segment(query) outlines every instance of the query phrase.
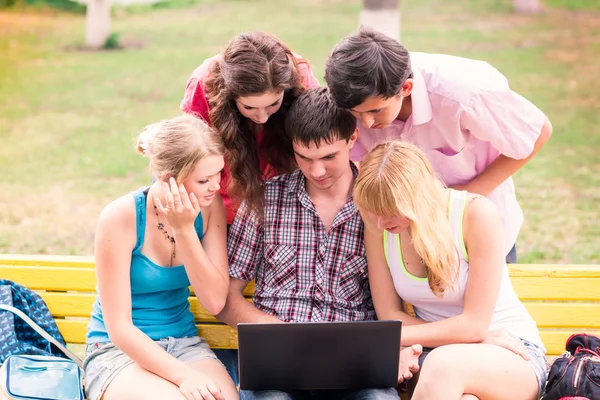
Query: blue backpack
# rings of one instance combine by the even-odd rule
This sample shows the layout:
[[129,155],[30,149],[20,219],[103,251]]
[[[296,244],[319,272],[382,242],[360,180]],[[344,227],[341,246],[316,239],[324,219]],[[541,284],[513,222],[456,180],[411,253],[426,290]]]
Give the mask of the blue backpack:
[[[63,353],[57,348],[53,348],[48,340],[44,338],[23,320],[14,316],[11,312],[0,311],[0,365],[11,355],[42,355],[63,357]],[[38,294],[23,286],[8,280],[0,280],[0,304],[14,307],[30,318],[46,332],[62,345],[67,346],[57,326],[44,301]]]
[[26,400],[83,400],[81,385],[81,360],[65,347],[65,343],[44,301],[39,295],[24,287],[8,280],[0,280],[0,365],[0,392],[4,392],[9,399]]

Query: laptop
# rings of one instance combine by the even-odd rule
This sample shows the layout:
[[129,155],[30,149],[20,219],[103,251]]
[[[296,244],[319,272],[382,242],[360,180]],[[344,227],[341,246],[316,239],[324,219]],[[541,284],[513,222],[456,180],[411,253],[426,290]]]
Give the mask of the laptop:
[[240,388],[244,390],[305,390],[387,388],[397,386],[400,344],[401,321],[361,321],[352,322],[295,323],[276,324],[249,323],[238,324],[238,337]]

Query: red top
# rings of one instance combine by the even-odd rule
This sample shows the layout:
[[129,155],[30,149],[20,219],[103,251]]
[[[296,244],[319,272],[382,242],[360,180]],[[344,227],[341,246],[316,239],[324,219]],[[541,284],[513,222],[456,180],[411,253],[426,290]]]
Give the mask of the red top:
[[[180,107],[184,112],[201,118],[210,124],[209,115],[209,108],[204,89],[204,81],[209,73],[212,63],[218,59],[218,55],[204,61],[192,74],[188,81]],[[227,216],[227,223],[231,224],[237,211],[237,205],[232,202],[226,190],[231,175],[226,162],[221,181],[221,187],[219,192],[223,199],[225,205]],[[298,61],[298,70],[300,74],[303,86],[307,89],[315,86],[319,86],[319,82],[314,76],[308,64],[300,56],[294,55]],[[265,180],[275,175],[275,170],[264,159],[260,158],[260,169]],[[264,129],[256,137],[259,150],[262,149],[262,143],[264,136]]]

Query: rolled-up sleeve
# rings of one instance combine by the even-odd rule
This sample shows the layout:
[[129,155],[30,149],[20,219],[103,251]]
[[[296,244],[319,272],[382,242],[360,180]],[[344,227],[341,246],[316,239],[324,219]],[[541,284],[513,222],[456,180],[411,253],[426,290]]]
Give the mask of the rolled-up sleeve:
[[318,80],[314,75],[311,68],[309,63],[301,55],[293,53],[296,60],[299,75],[300,75],[301,82],[305,89],[309,89],[313,87],[317,87],[321,85]]
[[183,112],[193,115],[209,122],[209,107],[205,91],[204,83],[210,72],[213,63],[217,62],[220,56],[217,55],[207,59],[199,66],[194,70],[187,82],[183,98],[180,104],[180,107]]
[[488,142],[502,154],[513,159],[524,159],[530,155],[540,134],[546,118],[543,112],[529,101],[508,88],[504,89],[483,90],[472,97],[470,102],[464,106],[460,118],[461,128],[468,131],[478,139]]
[[298,64],[298,68],[301,79],[303,86],[307,89],[320,86],[320,83],[314,75],[308,63],[302,62]]
[[232,224],[229,230],[228,237],[228,251],[229,273],[231,277],[246,281],[250,281],[254,280],[257,269],[263,264],[263,229],[259,219],[254,212],[249,211],[244,201],[240,207]]
[[206,121],[209,121],[209,107],[206,98],[202,80],[196,77],[191,77],[188,81],[185,89],[184,96],[180,104],[181,110],[186,113],[201,118]]

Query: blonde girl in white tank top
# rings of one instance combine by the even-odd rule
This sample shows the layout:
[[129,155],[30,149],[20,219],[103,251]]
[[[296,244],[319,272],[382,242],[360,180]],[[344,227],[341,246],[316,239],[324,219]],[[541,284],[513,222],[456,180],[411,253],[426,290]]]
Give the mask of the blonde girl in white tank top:
[[[360,173],[355,185],[354,198],[365,221],[365,239],[372,296],[379,319],[398,319],[403,321],[401,346],[419,345],[434,348],[423,363],[412,399],[484,400],[491,399],[533,400],[539,398],[545,383],[545,351],[535,323],[515,294],[509,278],[504,256],[502,226],[497,210],[491,201],[478,195],[445,188],[420,150],[407,143],[393,141],[376,145],[360,164]],[[416,318],[403,311],[402,299],[414,305]],[[400,364],[411,363],[411,355],[403,351]]]

